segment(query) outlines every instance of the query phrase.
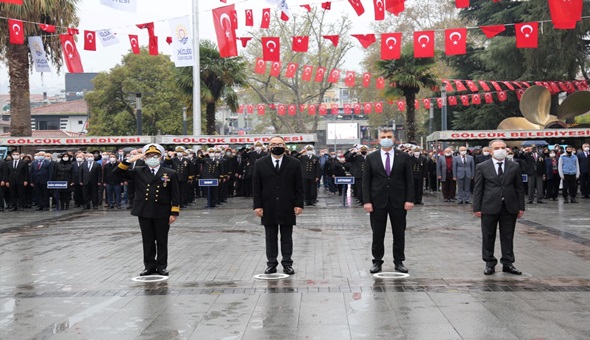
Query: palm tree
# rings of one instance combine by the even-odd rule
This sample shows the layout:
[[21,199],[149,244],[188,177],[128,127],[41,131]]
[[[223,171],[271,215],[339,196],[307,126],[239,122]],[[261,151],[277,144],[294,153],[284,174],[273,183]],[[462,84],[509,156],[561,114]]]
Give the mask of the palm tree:
[[[22,5],[14,5],[0,2],[0,12],[3,16],[23,21],[25,33],[29,36],[42,36],[43,44],[49,60],[56,66],[59,72],[61,65],[61,47],[58,35],[47,35],[40,29],[36,23],[43,23],[57,26],[59,31],[66,27],[76,27],[79,20],[76,13],[76,4],[79,0],[25,0]],[[31,121],[30,100],[29,79],[30,65],[29,48],[27,44],[10,44],[8,33],[4,32],[0,36],[0,59],[6,60],[9,72],[11,125],[11,136],[31,136]]]
[[406,98],[406,128],[408,141],[415,142],[416,129],[415,118],[415,99],[421,88],[430,88],[438,85],[437,79],[433,72],[435,63],[433,58],[414,58],[412,45],[404,47],[399,60],[384,60],[378,61],[377,66],[381,71],[381,75],[387,80],[395,86],[385,88],[385,96],[390,99],[401,95]]
[[[238,97],[234,89],[236,87],[246,87],[246,79],[245,70],[246,66],[241,57],[231,58],[221,58],[217,46],[212,42],[208,40],[203,40],[200,44],[200,71],[201,101],[205,105],[206,117],[206,134],[215,134],[215,115],[217,104],[221,101],[228,105],[233,112],[237,111],[238,107]],[[178,82],[185,96],[189,110],[192,108],[192,90],[193,84],[192,67],[179,68]]]

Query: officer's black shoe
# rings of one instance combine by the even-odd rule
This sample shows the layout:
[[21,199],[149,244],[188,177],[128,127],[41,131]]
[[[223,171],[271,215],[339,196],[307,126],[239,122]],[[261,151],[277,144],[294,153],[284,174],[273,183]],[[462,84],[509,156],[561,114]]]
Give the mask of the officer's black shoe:
[[408,269],[404,266],[402,262],[397,262],[399,263],[395,263],[395,271],[402,273],[408,273]]
[[155,274],[158,272],[155,270],[149,270],[147,269],[143,271],[138,275],[142,276],[146,276]]
[[578,201],[574,198],[572,198],[570,202],[573,203],[578,203]]
[[485,276],[486,275],[491,275],[495,272],[495,268],[490,266],[486,266],[486,267],[483,272]]
[[286,274],[291,275],[295,274],[295,273],[294,269],[290,266],[286,266],[285,268],[284,266],[283,272]]
[[169,276],[169,272],[168,270],[164,268],[165,269],[159,269],[158,268],[157,273],[163,276]]
[[382,266],[377,264],[374,264],[370,269],[370,274],[371,272],[373,274],[378,273],[382,271]]
[[277,271],[276,267],[274,266],[269,266],[265,269],[264,274],[269,274],[276,273]]
[[502,271],[505,272],[516,275],[521,275],[522,273],[522,272],[512,265],[504,265]]

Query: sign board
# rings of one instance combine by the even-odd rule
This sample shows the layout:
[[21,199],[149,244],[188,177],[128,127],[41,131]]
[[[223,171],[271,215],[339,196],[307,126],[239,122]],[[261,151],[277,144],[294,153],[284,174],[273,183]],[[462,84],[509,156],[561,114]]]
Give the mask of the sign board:
[[68,187],[68,182],[66,181],[48,181],[47,184],[47,189],[67,189]]
[[335,184],[340,185],[345,184],[343,185],[351,184],[355,184],[355,178],[353,177],[335,177]]
[[[180,144],[184,145],[187,144],[191,145],[198,144],[219,144],[223,145],[236,144],[253,144],[256,142],[260,142],[267,144],[273,136],[273,135],[207,135],[203,136],[156,136],[156,143],[163,144]],[[281,135],[287,143],[313,143],[317,142],[317,134],[289,134],[287,135]]]
[[218,186],[218,179],[199,179],[199,186],[203,187],[207,187],[214,186],[214,187]]
[[112,136],[100,137],[77,137],[55,138],[23,137],[0,137],[0,145],[15,146],[61,146],[98,145],[140,145],[152,143],[152,137],[148,136]]
[[590,137],[590,128],[570,128],[566,129],[553,129],[531,130],[461,130],[455,131],[451,130],[443,131],[438,131],[428,136],[426,141],[436,141],[440,140],[449,141],[458,140],[456,141],[467,140],[489,140],[496,139],[513,140],[540,139],[563,138],[579,138]]
[[326,143],[330,145],[334,144],[341,145],[346,145],[351,144],[360,143],[359,136],[359,123],[327,123],[326,138]]
[[525,174],[520,175],[522,176],[522,180],[524,183],[528,182],[528,176],[529,175]]

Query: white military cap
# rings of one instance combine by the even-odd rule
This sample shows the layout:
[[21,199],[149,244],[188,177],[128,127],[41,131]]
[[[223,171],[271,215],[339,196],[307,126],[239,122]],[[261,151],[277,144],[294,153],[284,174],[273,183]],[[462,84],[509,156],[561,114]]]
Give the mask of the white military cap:
[[145,155],[151,153],[156,153],[160,155],[163,155],[165,152],[165,150],[161,145],[157,144],[146,144],[142,149],[142,153]]

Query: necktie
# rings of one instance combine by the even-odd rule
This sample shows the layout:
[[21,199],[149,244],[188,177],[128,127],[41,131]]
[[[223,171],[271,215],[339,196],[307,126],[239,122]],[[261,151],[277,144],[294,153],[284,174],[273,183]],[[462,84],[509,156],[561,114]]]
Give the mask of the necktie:
[[275,160],[276,164],[275,167],[275,169],[278,173],[279,169],[279,160]]
[[90,172],[92,167],[92,162],[89,162],[88,168]]
[[499,162],[497,163],[498,165],[498,176],[502,176],[503,175],[503,171],[502,166],[503,162]]
[[18,162],[19,161],[15,160],[13,166],[16,170],[18,163]]
[[387,176],[390,176],[391,172],[391,167],[389,154],[390,153],[386,152],[386,161],[385,168]]
[[462,159],[463,164],[467,163],[466,162],[465,156],[463,156]]
[[155,169],[152,168],[151,171],[152,171],[152,175],[155,176],[156,172]]
[[40,170],[42,166],[42,161],[38,163],[38,170]]

